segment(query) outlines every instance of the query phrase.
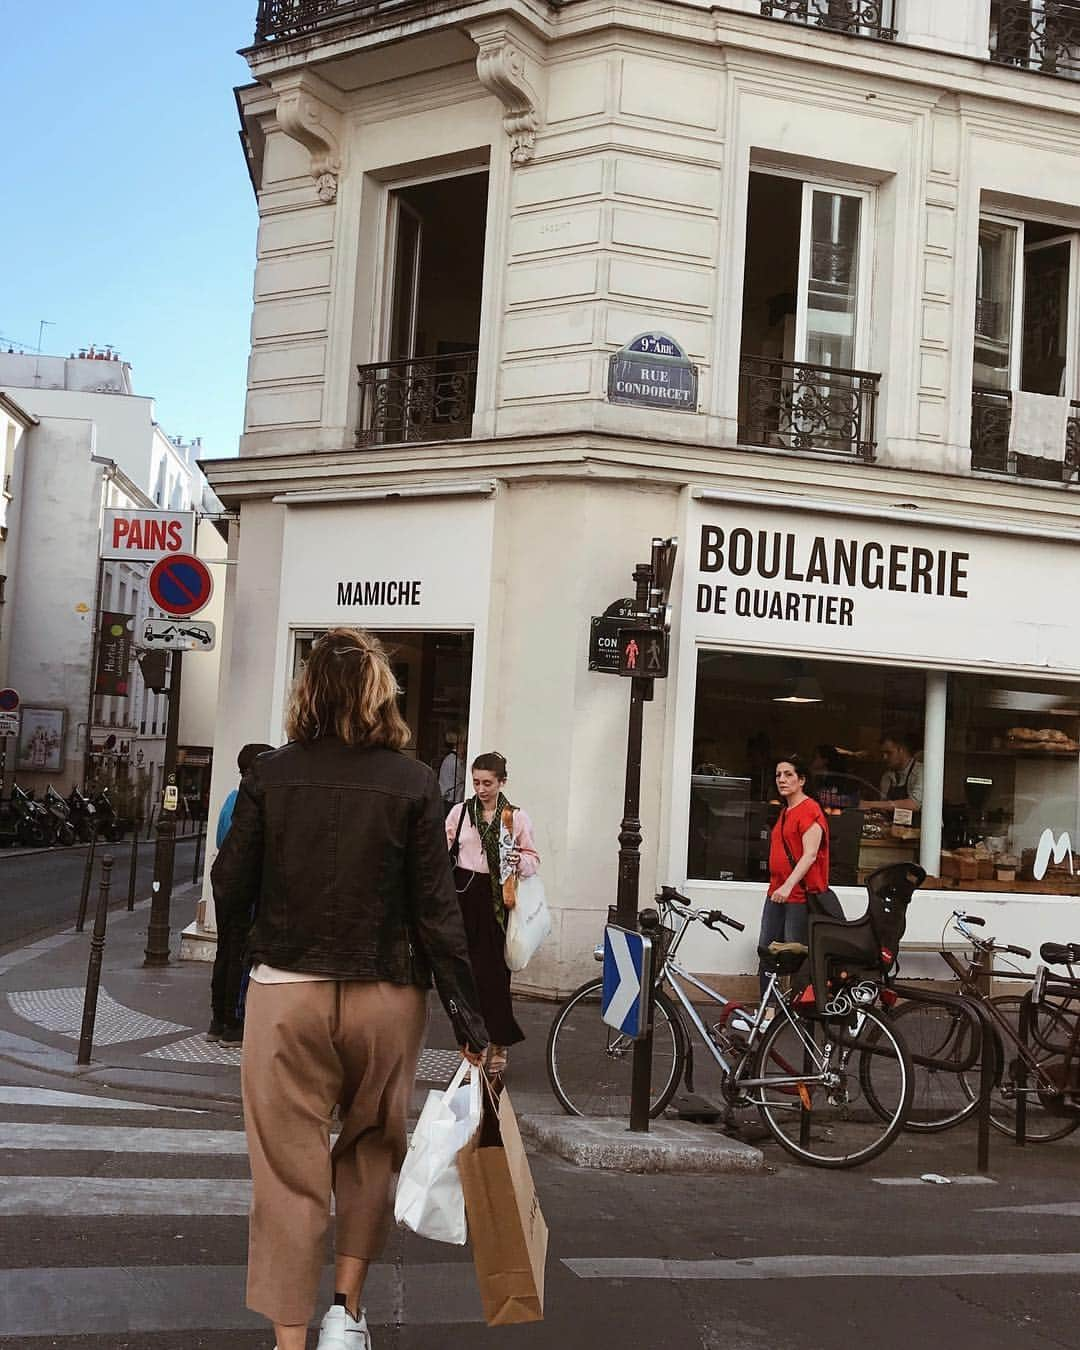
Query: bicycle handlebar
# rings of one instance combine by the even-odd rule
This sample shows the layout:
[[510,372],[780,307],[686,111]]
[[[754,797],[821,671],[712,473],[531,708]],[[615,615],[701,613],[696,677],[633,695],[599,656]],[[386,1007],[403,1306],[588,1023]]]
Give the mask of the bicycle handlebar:
[[727,915],[722,910],[695,910],[691,901],[671,886],[663,886],[656,898],[658,903],[676,904],[685,908],[693,918],[699,920],[709,927],[714,928],[716,924],[721,924],[732,928],[740,932],[745,931],[745,924]]
[[997,950],[1013,954],[1025,959],[1030,959],[1032,955],[1030,950],[1020,946],[1009,945],[999,948]]
[[953,917],[970,925],[985,927],[986,922],[985,919],[978,916],[969,914],[963,911],[953,911]]

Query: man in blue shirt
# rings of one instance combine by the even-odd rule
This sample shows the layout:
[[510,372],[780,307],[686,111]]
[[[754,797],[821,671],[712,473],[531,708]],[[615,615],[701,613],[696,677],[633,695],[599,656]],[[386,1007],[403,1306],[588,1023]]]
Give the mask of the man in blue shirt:
[[[211,985],[212,1016],[206,1039],[239,1045],[243,1038],[243,1017],[240,999],[247,925],[223,927],[219,919],[218,936]],[[229,830],[239,788],[234,788],[228,795],[220,810],[216,831],[216,847],[220,849]],[[243,746],[236,762],[242,779],[258,756],[275,748],[263,743],[253,743]]]

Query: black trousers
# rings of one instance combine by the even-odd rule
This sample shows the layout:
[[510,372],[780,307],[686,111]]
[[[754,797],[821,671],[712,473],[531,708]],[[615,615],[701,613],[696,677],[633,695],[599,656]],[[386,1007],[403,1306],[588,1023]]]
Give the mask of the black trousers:
[[225,1025],[241,1025],[243,1021],[243,1009],[241,1003],[241,991],[246,962],[245,957],[249,924],[225,918],[219,909],[218,939],[211,981],[211,1008],[213,1021]]

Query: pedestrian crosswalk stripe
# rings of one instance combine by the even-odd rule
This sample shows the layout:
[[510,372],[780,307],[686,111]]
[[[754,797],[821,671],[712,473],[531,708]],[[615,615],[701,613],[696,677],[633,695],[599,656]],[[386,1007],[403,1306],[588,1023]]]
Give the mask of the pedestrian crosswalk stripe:
[[0,1085],[0,1105],[9,1106],[77,1108],[82,1109],[141,1111],[151,1112],[160,1111],[205,1114],[203,1110],[105,1097],[100,1097],[89,1094],[68,1092],[54,1089],[5,1085]]
[[[47,1337],[119,1336],[123,1333],[259,1329],[267,1331],[267,1321],[244,1308],[246,1269],[241,1266],[146,1266],[0,1270],[0,1345],[20,1336],[31,1345]],[[470,1261],[464,1257],[431,1264],[373,1265],[365,1285],[364,1298],[370,1325],[446,1326],[484,1322]],[[330,1270],[325,1271],[315,1322],[333,1297]]]
[[84,1151],[118,1153],[178,1153],[217,1156],[225,1154],[245,1154],[247,1150],[243,1130],[182,1130],[160,1127],[94,1126],[19,1122],[5,1123],[0,1131],[0,1149]]
[[239,1179],[30,1176],[4,1177],[0,1192],[0,1217],[32,1217],[67,1218],[175,1216],[236,1217],[247,1215],[250,1207],[251,1182]]
[[719,1260],[684,1261],[633,1257],[566,1259],[562,1263],[581,1279],[705,1280],[796,1279],[872,1277],[904,1278],[929,1277],[943,1280],[964,1276],[1072,1276],[1080,1274],[1080,1252],[1025,1252],[1021,1253],[905,1254],[879,1256],[832,1254],[795,1255]]

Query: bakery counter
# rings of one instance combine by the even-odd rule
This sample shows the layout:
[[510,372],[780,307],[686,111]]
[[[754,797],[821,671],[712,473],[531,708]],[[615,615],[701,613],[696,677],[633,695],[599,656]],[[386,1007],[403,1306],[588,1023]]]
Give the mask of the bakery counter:
[[858,880],[861,885],[871,873],[888,864],[902,862],[917,862],[919,854],[919,839],[908,840],[888,837],[878,839],[865,838],[860,841],[858,860]]

